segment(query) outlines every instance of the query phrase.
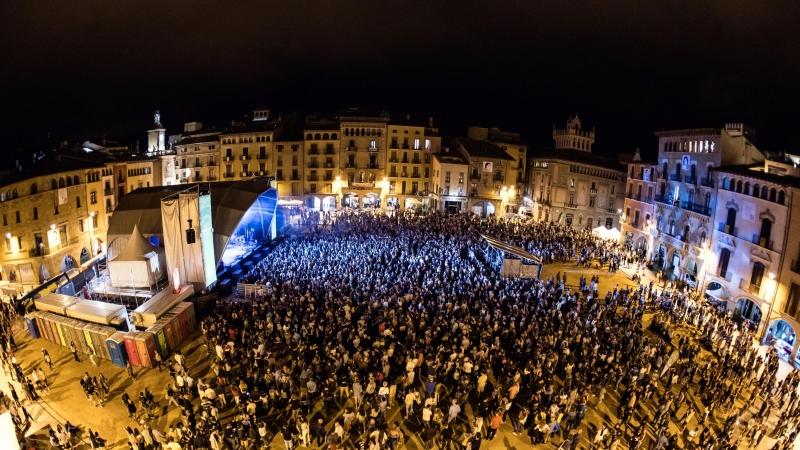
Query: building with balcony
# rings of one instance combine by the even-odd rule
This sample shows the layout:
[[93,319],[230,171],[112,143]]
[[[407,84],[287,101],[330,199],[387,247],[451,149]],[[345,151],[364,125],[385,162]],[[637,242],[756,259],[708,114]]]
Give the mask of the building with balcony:
[[657,162],[642,161],[639,149],[637,149],[632,161],[628,164],[627,185],[622,215],[620,219],[621,223],[621,240],[628,250],[635,252],[640,259],[649,258],[653,247],[653,234],[650,233],[650,229],[654,222],[654,195],[656,191],[656,178],[658,170]]
[[440,151],[441,145],[441,140],[431,118],[426,122],[414,120],[407,115],[401,118],[392,118],[387,126],[388,139],[387,160],[385,175],[386,183],[385,201],[388,208],[399,210],[413,209],[418,210],[437,209],[436,202],[437,198],[432,188],[432,167],[434,155]]
[[4,288],[24,292],[50,278],[88,262],[95,256],[105,251],[105,232],[108,222],[104,208],[102,187],[105,179],[111,177],[111,169],[101,162],[94,162],[71,158],[65,150],[48,155],[33,165],[0,178],[0,213],[2,217],[3,251],[0,255],[0,278]]
[[627,167],[616,160],[591,154],[591,146],[594,142],[595,132],[584,132],[580,121],[576,115],[568,120],[565,129],[554,129],[553,134],[555,148],[543,148],[532,150],[528,162],[528,193],[525,197],[524,205],[532,214],[535,220],[547,222],[555,221],[576,228],[594,228],[599,226],[620,229],[620,212],[624,203]]
[[[252,116],[247,116],[241,121],[233,121],[230,126],[221,132],[219,136],[220,141],[219,145],[220,153],[217,160],[219,164],[218,170],[215,165],[215,173],[221,174],[221,181],[231,181],[251,179],[263,172],[265,176],[269,170],[267,165],[268,159],[258,157],[270,155],[277,150],[277,145],[274,141],[284,130],[286,123],[281,117],[273,117],[270,110],[262,108],[252,111]],[[301,188],[299,183],[295,191],[300,192]],[[297,141],[302,141],[302,137],[298,137]],[[297,151],[299,156],[299,147],[298,143]]]
[[[172,149],[172,160],[174,177],[165,179],[163,185],[181,184],[199,182],[213,182],[220,181],[220,139],[221,131],[215,130],[204,130],[200,122],[191,122],[184,125],[184,131],[178,138]],[[159,156],[160,160],[165,158]]]
[[715,209],[719,204],[716,198],[717,188],[712,169],[725,165],[747,165],[764,161],[764,156],[754,145],[755,132],[741,124],[728,124],[723,128],[705,128],[658,132],[659,142],[658,171],[654,210],[657,234],[651,261],[653,270],[660,271],[671,280],[679,279],[686,280],[691,284],[697,283],[698,274],[710,271],[704,265],[711,236],[715,228]]
[[309,209],[327,211],[336,209],[338,205],[341,180],[340,155],[340,123],[337,117],[329,118],[317,115],[307,116],[303,132],[304,136],[303,146],[305,165],[304,189],[305,193],[305,204]]
[[475,127],[470,127],[467,137],[460,137],[455,139],[452,144],[452,152],[458,152],[468,164],[467,184],[468,210],[484,217],[495,214],[517,213],[521,197],[516,181],[519,176],[518,148],[507,146],[503,147],[491,141],[491,131],[497,130]]
[[451,152],[449,148],[442,148],[441,153],[433,155],[432,176],[433,196],[439,205],[439,209],[453,213],[466,211],[468,206],[469,172],[469,163],[462,155],[456,152]]
[[385,176],[387,139],[387,128],[390,118],[389,113],[368,113],[354,108],[339,112],[340,157],[339,162],[341,173],[341,206],[357,209],[362,208],[381,208],[382,191],[385,187],[383,180]]

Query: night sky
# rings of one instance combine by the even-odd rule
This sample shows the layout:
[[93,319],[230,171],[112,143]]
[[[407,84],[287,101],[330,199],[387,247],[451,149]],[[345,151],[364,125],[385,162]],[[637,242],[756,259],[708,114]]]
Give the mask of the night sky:
[[520,133],[531,146],[550,146],[552,124],[562,126],[571,113],[578,112],[585,126],[597,125],[596,152],[608,155],[631,153],[636,146],[655,154],[654,130],[721,126],[726,122],[743,122],[757,130],[759,148],[800,152],[800,32],[800,1],[613,1],[501,2],[263,1],[53,1],[4,2],[0,9],[0,130],[4,139],[0,154],[45,144],[47,137],[74,141],[103,135],[125,142],[144,140],[155,109],[159,107],[169,134],[179,133],[185,120],[222,125],[261,105],[283,114],[331,113],[351,107],[433,119],[447,138],[465,134],[468,125],[495,126]]

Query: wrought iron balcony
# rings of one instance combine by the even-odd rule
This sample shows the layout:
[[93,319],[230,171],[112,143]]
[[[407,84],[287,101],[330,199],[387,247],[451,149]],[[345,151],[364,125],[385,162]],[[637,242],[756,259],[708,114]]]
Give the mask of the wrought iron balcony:
[[714,179],[710,177],[706,178],[701,178],[700,182],[700,186],[712,188],[714,187]]
[[754,284],[749,281],[745,279],[741,279],[739,284],[739,288],[749,293],[759,296],[761,287],[760,285]]
[[687,202],[681,202],[681,208],[697,213],[705,215],[710,217],[711,209],[703,205],[696,204]]

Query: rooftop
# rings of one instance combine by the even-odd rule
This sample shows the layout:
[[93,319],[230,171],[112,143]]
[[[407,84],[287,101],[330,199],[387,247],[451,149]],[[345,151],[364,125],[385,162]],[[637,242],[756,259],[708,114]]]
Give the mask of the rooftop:
[[800,188],[800,178],[790,175],[782,175],[765,172],[763,163],[757,163],[748,165],[732,165],[713,168],[711,170],[715,172],[724,173],[743,176],[786,186],[791,186]]
[[654,134],[659,137],[673,137],[696,136],[720,135],[722,130],[721,128],[696,128],[694,129],[675,130],[667,131],[655,132]]
[[491,142],[477,140],[465,137],[460,137],[455,139],[456,144],[461,146],[468,153],[469,157],[473,157],[497,159],[515,161],[515,158],[511,156],[499,147]]
[[627,173],[627,167],[623,164],[616,160],[596,155],[586,151],[570,149],[538,148],[528,152],[529,159],[555,159],[577,163],[601,167],[607,169]]

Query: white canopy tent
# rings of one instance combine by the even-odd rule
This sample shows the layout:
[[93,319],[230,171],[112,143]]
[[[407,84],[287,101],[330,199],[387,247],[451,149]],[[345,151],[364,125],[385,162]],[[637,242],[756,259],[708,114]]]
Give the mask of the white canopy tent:
[[598,236],[603,239],[610,240],[619,241],[620,237],[620,232],[618,229],[614,228],[609,229],[604,226],[600,226],[593,229],[592,234]]
[[135,224],[133,231],[125,246],[114,259],[110,261],[108,266],[112,284],[119,287],[150,287],[163,277],[166,269],[166,261],[164,249],[153,245],[144,237]]

